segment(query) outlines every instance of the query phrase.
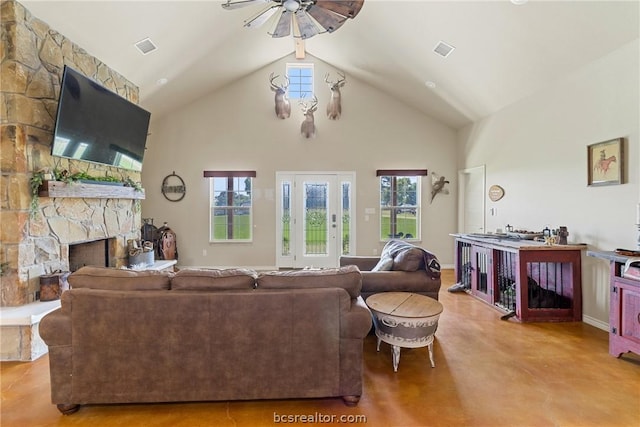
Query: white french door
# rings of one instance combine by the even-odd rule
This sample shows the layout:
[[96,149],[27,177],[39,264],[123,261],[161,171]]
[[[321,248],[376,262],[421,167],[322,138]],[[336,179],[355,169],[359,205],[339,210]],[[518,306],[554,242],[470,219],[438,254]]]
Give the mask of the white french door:
[[459,183],[459,207],[458,230],[462,233],[485,233],[485,166],[479,166],[458,171]]
[[353,235],[350,231],[355,229],[353,222],[355,218],[351,213],[354,209],[352,195],[356,176],[352,173],[317,173],[295,172],[289,173],[277,172],[276,177],[278,188],[277,194],[278,204],[276,215],[277,221],[277,268],[338,267],[340,254],[349,254],[354,248]]

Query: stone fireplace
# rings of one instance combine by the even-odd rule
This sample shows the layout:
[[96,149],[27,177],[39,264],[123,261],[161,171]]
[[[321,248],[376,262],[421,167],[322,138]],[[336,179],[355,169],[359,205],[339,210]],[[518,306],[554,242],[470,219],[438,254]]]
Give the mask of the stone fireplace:
[[73,272],[84,266],[88,266],[109,267],[110,261],[112,257],[111,255],[116,246],[116,239],[101,239],[93,241],[76,243],[69,245],[69,254],[68,258],[69,266],[69,271]]
[[[125,266],[127,258],[125,250],[127,239],[139,238],[141,223],[139,200],[124,196],[117,198],[78,194],[58,197],[37,197],[34,205],[30,184],[34,172],[58,169],[73,173],[82,171],[94,176],[110,175],[140,181],[140,173],[95,164],[52,157],[50,153],[63,68],[68,65],[133,102],[138,102],[138,88],[122,76],[35,17],[19,3],[13,0],[2,0],[0,5],[2,18],[0,44],[2,79],[1,95],[3,108],[0,125],[0,208],[0,261],[2,265],[0,278],[1,342],[1,360],[32,360],[43,352],[37,331],[37,322],[43,311],[55,309],[55,304],[37,301],[40,276],[58,271],[69,271],[74,268],[69,259],[75,244],[103,240],[100,264],[115,267]],[[95,261],[71,261],[78,265]]]

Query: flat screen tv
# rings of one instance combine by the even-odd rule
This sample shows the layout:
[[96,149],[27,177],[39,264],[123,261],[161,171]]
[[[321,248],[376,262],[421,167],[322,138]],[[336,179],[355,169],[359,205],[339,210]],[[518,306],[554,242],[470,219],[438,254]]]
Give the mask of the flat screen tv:
[[52,148],[52,155],[62,157],[98,163],[137,171],[141,171],[150,118],[150,113],[133,103],[86,77],[70,67],[65,66],[62,81]]

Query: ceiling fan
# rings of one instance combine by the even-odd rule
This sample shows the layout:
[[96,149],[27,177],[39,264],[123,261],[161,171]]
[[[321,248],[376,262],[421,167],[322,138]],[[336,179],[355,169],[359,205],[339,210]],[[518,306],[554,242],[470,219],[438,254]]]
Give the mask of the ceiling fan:
[[343,1],[339,0],[228,0],[221,6],[227,10],[231,10],[253,5],[268,3],[266,7],[244,23],[244,27],[256,28],[262,25],[275,15],[278,16],[274,28],[269,34],[276,38],[288,36],[293,32],[294,37],[306,39],[322,33],[336,31],[349,18],[354,18],[362,8],[364,0]]

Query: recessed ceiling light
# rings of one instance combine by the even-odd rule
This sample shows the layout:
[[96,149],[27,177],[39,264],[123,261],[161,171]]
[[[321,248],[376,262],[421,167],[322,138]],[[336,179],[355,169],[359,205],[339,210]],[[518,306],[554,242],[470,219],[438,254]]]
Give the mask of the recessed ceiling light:
[[168,83],[168,79],[166,78],[161,78],[157,80],[156,84],[160,86],[164,85]]
[[512,4],[517,5],[523,5],[529,1],[527,0],[510,0]]
[[425,84],[425,86],[431,89],[437,88],[436,87],[436,83],[432,81],[426,81]]

